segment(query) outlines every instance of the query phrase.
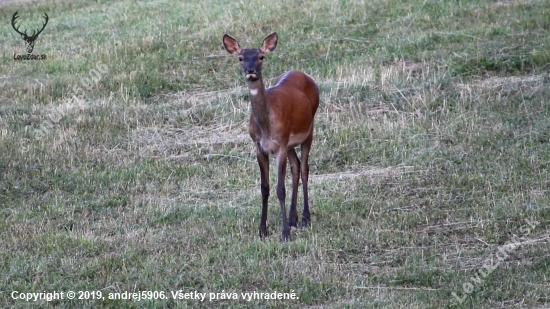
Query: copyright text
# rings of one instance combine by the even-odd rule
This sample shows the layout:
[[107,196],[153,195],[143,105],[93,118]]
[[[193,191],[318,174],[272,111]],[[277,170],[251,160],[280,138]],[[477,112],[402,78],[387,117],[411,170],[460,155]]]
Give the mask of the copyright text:
[[25,301],[29,302],[63,300],[103,300],[107,299],[112,300],[126,300],[138,302],[144,300],[165,300],[169,299],[178,300],[191,300],[203,302],[206,301],[210,302],[226,300],[242,300],[246,301],[259,300],[298,300],[299,297],[295,291],[285,292],[278,291],[262,292],[255,291],[249,292],[227,292],[223,290],[220,292],[205,292],[177,290],[168,292],[162,291],[111,292],[93,291],[73,291],[27,292],[12,291],[10,295],[12,299]]

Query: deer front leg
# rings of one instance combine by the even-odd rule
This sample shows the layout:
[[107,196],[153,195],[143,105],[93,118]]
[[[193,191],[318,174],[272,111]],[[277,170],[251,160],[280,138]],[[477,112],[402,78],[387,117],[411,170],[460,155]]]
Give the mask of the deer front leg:
[[281,209],[282,225],[282,234],[281,241],[283,242],[291,240],[290,231],[290,227],[287,218],[285,204],[285,198],[286,194],[285,189],[286,164],[287,160],[287,153],[286,149],[281,149],[277,154],[276,160],[278,172],[277,195],[280,205]]
[[290,162],[292,177],[292,192],[290,208],[289,213],[289,227],[297,227],[298,216],[297,209],[297,199],[298,189],[300,174],[300,162],[294,148],[291,148],[288,152],[288,157]]
[[259,165],[261,176],[261,184],[262,206],[261,218],[260,222],[259,231],[260,239],[268,235],[267,224],[268,196],[269,198],[269,159],[268,155],[262,150],[259,144],[257,146],[257,160]]

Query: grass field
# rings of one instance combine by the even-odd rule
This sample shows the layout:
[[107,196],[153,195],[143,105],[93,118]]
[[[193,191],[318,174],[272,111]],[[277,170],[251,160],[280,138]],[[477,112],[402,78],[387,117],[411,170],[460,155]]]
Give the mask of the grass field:
[[[550,2],[546,0],[440,1],[431,0],[261,1],[239,2],[205,1],[1,1],[0,45],[2,49],[0,77],[0,308],[532,308],[550,308],[550,35]],[[271,193],[268,223],[271,234],[265,241],[258,238],[261,197],[255,149],[248,135],[249,97],[238,62],[223,49],[220,38],[227,32],[247,47],[259,47],[264,37],[277,30],[280,43],[264,64],[263,75],[268,84],[285,70],[298,69],[310,74],[319,84],[321,95],[310,162],[311,229],[292,231],[293,242],[280,243],[281,221],[275,190],[274,164],[271,160]],[[46,55],[48,60],[14,61],[14,54],[25,54],[25,43],[9,24],[18,9],[20,30],[40,28],[44,11],[49,15],[49,23],[37,40],[33,54]],[[100,291],[104,299],[24,301],[11,296],[52,291]],[[168,300],[109,300],[111,292],[165,291]],[[240,292],[295,292],[295,300],[245,300]],[[207,293],[205,301],[172,299],[171,291]],[[239,300],[209,299],[211,293],[238,293]],[[287,191],[290,195],[290,178],[287,174]],[[97,293],[77,296],[99,297]]]

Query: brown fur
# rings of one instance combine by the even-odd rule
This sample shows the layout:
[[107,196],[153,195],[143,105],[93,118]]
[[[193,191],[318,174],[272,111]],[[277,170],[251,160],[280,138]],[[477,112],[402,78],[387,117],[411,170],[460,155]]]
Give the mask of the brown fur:
[[[237,57],[240,62],[246,77],[251,99],[251,113],[249,127],[250,136],[257,146],[257,158],[261,173],[262,213],[260,224],[260,237],[267,236],[267,204],[269,192],[269,184],[268,180],[269,166],[268,154],[276,154],[278,175],[277,194],[280,203],[283,229],[282,241],[290,240],[290,226],[296,226],[298,218],[296,207],[298,182],[301,175],[304,195],[304,208],[302,216],[302,226],[305,227],[310,221],[308,194],[308,182],[309,168],[308,159],[313,137],[313,129],[314,117],[319,105],[319,90],[312,78],[300,71],[288,71],[277,78],[273,87],[266,89],[262,78],[261,69],[265,55],[274,50],[277,44],[277,34],[273,33],[265,39],[260,49],[241,49],[236,40],[224,34],[223,43],[227,51]],[[292,195],[290,207],[290,220],[287,221],[285,205],[285,187],[284,183],[287,157],[291,165],[292,175]],[[302,165],[298,158],[295,150],[296,145],[301,147]]]

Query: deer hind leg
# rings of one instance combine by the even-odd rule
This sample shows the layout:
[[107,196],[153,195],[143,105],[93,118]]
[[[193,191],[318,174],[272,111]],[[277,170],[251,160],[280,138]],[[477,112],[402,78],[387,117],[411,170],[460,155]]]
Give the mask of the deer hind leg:
[[303,187],[303,191],[304,205],[302,216],[302,228],[307,227],[311,221],[309,208],[308,191],[309,166],[308,160],[313,138],[312,132],[309,137],[301,144],[301,154],[302,158],[301,171],[301,178]]
[[292,177],[292,194],[290,207],[289,214],[289,226],[293,227],[297,227],[298,216],[297,209],[297,199],[298,189],[300,174],[300,162],[294,148],[289,149],[287,154],[289,159],[291,169]]
[[261,176],[261,186],[262,204],[261,221],[260,219],[259,234],[261,238],[262,238],[268,235],[267,224],[268,196],[269,198],[269,159],[268,154],[262,151],[259,145],[257,145],[257,160],[259,165]]
[[291,240],[290,231],[290,227],[288,223],[286,212],[285,201],[286,192],[285,191],[285,179],[286,173],[287,153],[286,149],[278,151],[276,159],[278,172],[277,195],[281,207],[282,227],[282,234],[281,241],[283,242]]

